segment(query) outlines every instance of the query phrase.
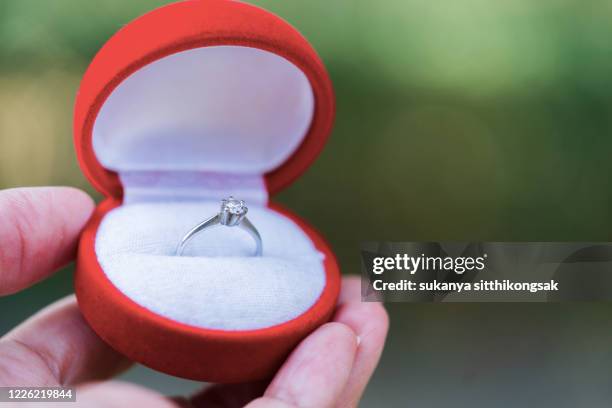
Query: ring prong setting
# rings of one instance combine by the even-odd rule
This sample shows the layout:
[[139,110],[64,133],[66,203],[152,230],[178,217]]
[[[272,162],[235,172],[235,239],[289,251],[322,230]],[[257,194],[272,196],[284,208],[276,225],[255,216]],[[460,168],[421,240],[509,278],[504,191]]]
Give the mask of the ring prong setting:
[[221,206],[219,216],[219,220],[222,225],[230,226],[234,226],[239,225],[244,218],[248,211],[248,208],[243,200],[236,199],[231,196],[221,201]]

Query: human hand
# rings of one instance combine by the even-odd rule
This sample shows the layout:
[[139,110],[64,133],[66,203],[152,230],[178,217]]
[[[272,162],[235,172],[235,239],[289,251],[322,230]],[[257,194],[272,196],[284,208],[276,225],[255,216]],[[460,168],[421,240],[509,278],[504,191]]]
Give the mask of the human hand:
[[[130,362],[110,348],[90,329],[81,316],[74,296],[69,296],[47,307],[0,339],[0,386],[77,386],[76,406],[90,407],[111,407],[140,406],[149,408],[204,407],[238,407],[246,405],[251,408],[324,407],[356,407],[378,362],[384,343],[388,326],[387,314],[381,304],[360,302],[360,281],[356,278],[344,278],[338,306],[331,322],[320,327],[299,344],[270,382],[211,386],[189,398],[169,398],[144,387],[110,379],[130,366]],[[94,208],[94,202],[84,193],[75,189],[58,187],[0,190],[0,296],[15,293],[44,279],[74,258],[79,234]],[[27,404],[19,403],[18,407],[25,408]]]

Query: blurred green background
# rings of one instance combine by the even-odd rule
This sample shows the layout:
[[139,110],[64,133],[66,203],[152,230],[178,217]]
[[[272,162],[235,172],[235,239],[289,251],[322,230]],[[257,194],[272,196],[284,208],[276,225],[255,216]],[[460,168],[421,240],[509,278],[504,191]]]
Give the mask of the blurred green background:
[[[573,0],[492,2],[483,0],[433,1],[386,0],[379,2],[356,0],[292,2],[269,0],[253,2],[282,16],[298,28],[316,47],[330,71],[337,93],[338,112],[335,130],[325,151],[305,175],[276,198],[309,220],[323,232],[336,250],[345,273],[359,272],[359,242],[366,240],[448,240],[609,241],[612,237],[612,160],[612,3]],[[484,404],[496,406],[611,406],[612,397],[612,328],[609,303],[558,304],[388,304],[392,327],[383,360],[364,398],[363,406],[465,407]],[[99,199],[78,169],[72,146],[72,107],[79,80],[91,58],[108,37],[130,20],[166,1],[2,0],[0,10],[0,188],[36,185],[70,185],[83,188]],[[19,294],[0,299],[0,335],[52,300],[71,292],[71,267],[51,279]],[[137,367],[124,377],[171,394],[187,392],[198,385]]]

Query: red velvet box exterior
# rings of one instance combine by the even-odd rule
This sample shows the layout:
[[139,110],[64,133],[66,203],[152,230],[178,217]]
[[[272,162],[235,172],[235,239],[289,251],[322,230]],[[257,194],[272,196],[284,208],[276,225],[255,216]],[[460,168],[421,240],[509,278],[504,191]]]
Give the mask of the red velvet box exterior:
[[291,183],[311,164],[323,147],[331,131],[335,110],[333,90],[327,73],[320,59],[306,40],[290,25],[278,17],[262,9],[239,2],[220,0],[191,0],[162,7],[134,20],[119,31],[106,43],[93,60],[83,78],[75,105],[74,132],[76,152],[82,169],[89,180],[106,198],[98,207],[84,231],[80,242],[75,285],[79,305],[85,318],[97,334],[114,348],[128,357],[149,367],[172,375],[209,382],[240,382],[267,378],[273,374],[293,348],[308,334],[331,318],[339,292],[340,274],[334,255],[326,242],[312,227],[292,213],[274,203],[268,203],[269,207],[294,221],[310,238],[318,251],[325,255],[326,285],[320,297],[310,309],[293,320],[264,329],[230,331],[205,329],[180,323],[156,314],[140,306],[123,294],[109,281],[97,260],[95,249],[96,232],[105,214],[122,204],[122,187],[117,174],[103,167],[97,159],[92,146],[92,131],[95,120],[106,99],[117,86],[132,73],[152,62],[169,55],[194,48],[223,45],[234,45],[256,48],[280,55],[298,67],[307,77],[312,87],[315,103],[311,125],[299,148],[286,162],[264,176],[270,196]]

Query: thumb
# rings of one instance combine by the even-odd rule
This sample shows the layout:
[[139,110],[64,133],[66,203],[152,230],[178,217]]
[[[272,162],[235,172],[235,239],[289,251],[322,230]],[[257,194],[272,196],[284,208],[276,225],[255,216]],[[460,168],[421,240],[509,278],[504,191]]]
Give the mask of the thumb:
[[349,378],[358,346],[356,334],[346,325],[339,323],[329,323],[319,328],[299,345],[279,371],[262,398],[253,401],[246,407],[250,408],[303,407],[326,407],[337,406],[339,398]]

